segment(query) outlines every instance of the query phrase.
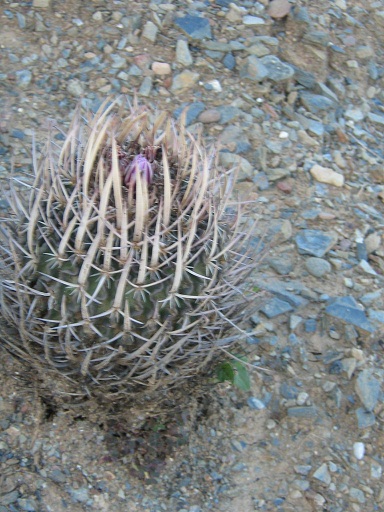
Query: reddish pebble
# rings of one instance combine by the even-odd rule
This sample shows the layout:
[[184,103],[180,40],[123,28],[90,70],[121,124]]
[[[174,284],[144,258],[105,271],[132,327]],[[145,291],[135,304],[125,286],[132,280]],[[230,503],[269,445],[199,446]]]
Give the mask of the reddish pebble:
[[167,75],[171,74],[171,67],[168,63],[158,62],[153,62],[152,67],[152,71],[157,75]]
[[135,56],[133,59],[135,64],[141,69],[148,69],[150,65],[151,59],[150,55],[148,54],[142,54]]
[[206,124],[210,123],[217,122],[220,120],[221,115],[219,111],[215,109],[207,109],[200,114],[198,118],[199,121]]
[[292,186],[289,182],[285,181],[281,181],[277,183],[277,188],[286,194],[290,194],[292,191]]
[[272,18],[279,19],[284,17],[287,16],[290,11],[291,7],[291,5],[288,0],[272,0],[272,1],[269,5],[268,9],[268,13]]

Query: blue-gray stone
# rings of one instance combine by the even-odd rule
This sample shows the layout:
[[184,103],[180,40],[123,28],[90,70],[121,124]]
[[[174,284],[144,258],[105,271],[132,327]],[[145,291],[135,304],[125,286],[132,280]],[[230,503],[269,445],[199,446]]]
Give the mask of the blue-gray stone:
[[38,510],[37,504],[36,504],[35,500],[27,498],[21,498],[17,500],[17,503],[20,508],[20,510],[27,512],[34,512]]
[[312,73],[297,67],[298,66],[292,66],[294,70],[294,76],[296,81],[301,85],[307,88],[308,89],[312,89],[315,87],[316,83],[316,78],[314,74]]
[[364,260],[364,261],[368,261],[368,254],[365,243],[363,242],[356,242],[356,250],[357,258],[359,261]]
[[286,399],[296,399],[300,391],[296,386],[287,384],[288,383],[285,382],[281,383],[280,388],[279,390],[282,397]]
[[358,304],[352,296],[347,296],[343,297],[340,297],[336,299],[331,299],[329,304],[324,311],[329,315],[349,323],[363,330],[371,333],[375,332],[375,328],[368,319],[364,311],[360,309]]
[[287,302],[280,299],[276,297],[274,297],[259,309],[269,318],[273,318],[280,315],[288,312],[293,310],[292,306]]
[[305,328],[305,332],[309,333],[313,333],[316,332],[317,327],[317,323],[316,319],[307,319],[304,324]]
[[17,500],[19,496],[19,491],[17,490],[15,490],[8,493],[4,493],[1,498],[1,503],[4,507],[13,503]]
[[363,407],[356,409],[356,413],[358,424],[358,428],[362,428],[361,429],[370,427],[374,425],[376,420],[375,416],[372,412],[366,411]]
[[71,497],[74,502],[84,503],[88,501],[89,497],[89,492],[88,488],[84,487],[78,489],[70,488],[68,493],[72,496]]
[[304,229],[295,238],[298,249],[299,254],[308,254],[320,258],[326,254],[333,246],[337,240],[337,235],[332,232],[325,232],[318,230]]
[[25,138],[25,132],[24,132],[21,130],[16,130],[16,129],[11,132],[11,137],[21,140],[24,140]]
[[286,275],[293,271],[294,267],[294,261],[287,254],[283,254],[283,255],[276,257],[271,258],[268,263],[278,274],[282,275]]
[[295,407],[290,407],[287,409],[287,413],[289,417],[306,418],[314,418],[318,415],[317,408],[314,406],[293,406]]
[[324,96],[303,91],[300,96],[302,103],[307,110],[314,114],[322,113],[332,109],[336,108],[335,102],[328,98]]
[[253,183],[257,186],[258,190],[262,191],[267,190],[270,186],[267,175],[263,172],[259,172],[259,173],[255,175],[252,179]]
[[32,75],[31,71],[30,71],[26,69],[22,70],[16,71],[15,76],[16,74],[17,85],[22,88],[23,88],[27,87],[30,83],[32,79]]
[[268,69],[262,64],[260,59],[253,55],[251,55],[246,58],[246,60],[244,64],[239,71],[239,73],[241,78],[247,78],[254,81],[259,82],[267,78],[268,74]]
[[195,102],[188,105],[188,103],[184,103],[179,107],[175,110],[173,114],[176,119],[179,119],[184,110],[186,110],[186,124],[187,126],[191,124],[196,120],[200,113],[204,111],[206,107],[203,102]]
[[280,82],[292,78],[294,74],[294,70],[293,67],[281,61],[274,55],[267,55],[260,59],[261,64],[266,68],[267,72],[267,77],[271,80],[275,82]]
[[148,97],[152,89],[153,82],[151,76],[145,76],[141,84],[139,89],[138,94],[145,97]]
[[356,501],[362,504],[364,504],[366,500],[365,497],[364,492],[358,488],[352,487],[349,492],[350,496]]
[[266,280],[258,279],[255,283],[259,288],[268,291],[272,293],[282,300],[287,302],[296,308],[306,305],[308,301],[292,292],[293,290],[299,293],[303,292],[305,289],[304,285],[298,281],[291,280],[283,282],[278,280],[268,279]]
[[371,320],[381,322],[379,323],[384,323],[384,310],[377,310],[369,309],[368,311],[369,317]]
[[24,29],[26,26],[26,19],[24,15],[18,12],[16,15],[17,16],[18,24],[20,29]]
[[304,116],[304,115],[297,113],[295,113],[295,120],[297,120],[301,124],[304,129],[308,131],[311,135],[314,135],[318,137],[322,137],[324,134],[325,129],[323,123],[319,121],[314,120]]
[[227,69],[232,70],[235,68],[236,62],[235,58],[232,53],[227,53],[224,58],[222,62],[223,62],[223,64]]
[[375,378],[373,374],[373,370],[369,369],[366,369],[361,372],[356,380],[355,386],[355,390],[361,401],[367,411],[372,412],[378,403],[381,392],[381,385],[380,381]]
[[251,409],[260,410],[261,410],[265,408],[265,404],[260,400],[254,397],[249,397],[247,401],[248,404]]
[[211,29],[210,24],[208,19],[197,16],[187,15],[186,16],[178,18],[174,20],[175,25],[179,27],[184,33],[193,39],[200,40],[207,38],[211,39]]
[[137,65],[133,64],[132,64],[129,69],[128,72],[129,75],[134,76],[140,76],[143,74],[142,71]]
[[326,260],[322,258],[311,257],[306,259],[305,266],[307,270],[311,275],[315,277],[320,278],[327,274],[331,271],[331,264]]
[[383,126],[384,124],[384,115],[372,113],[370,113],[372,112],[368,113],[368,117],[371,122],[379,124]]
[[360,297],[359,300],[366,306],[368,306],[377,301],[380,300],[381,297],[384,291],[380,289],[374,292],[369,292]]
[[321,212],[321,209],[317,208],[313,208],[311,209],[305,210],[299,214],[304,219],[309,220],[313,220],[317,218]]
[[241,112],[242,111],[238,108],[233,106],[226,105],[222,105],[218,107],[217,108],[217,109],[220,113],[220,122],[221,124],[225,124],[238,118]]
[[326,463],[323,463],[315,472],[313,475],[314,478],[322,482],[328,486],[331,482],[331,476],[329,472],[328,467]]

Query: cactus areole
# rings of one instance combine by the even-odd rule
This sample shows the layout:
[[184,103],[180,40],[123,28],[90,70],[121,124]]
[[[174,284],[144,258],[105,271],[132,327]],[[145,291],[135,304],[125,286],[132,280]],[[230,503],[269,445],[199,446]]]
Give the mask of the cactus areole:
[[116,103],[102,105],[98,112],[87,120],[77,111],[64,143],[59,148],[50,140],[40,159],[33,155],[33,183],[11,181],[11,211],[1,226],[1,252],[5,268],[0,286],[1,316],[21,334],[8,342],[32,362],[56,372],[87,390],[98,389],[115,396],[133,393],[146,388],[174,384],[178,379],[193,378],[205,369],[214,355],[243,333],[239,327],[247,300],[244,288],[248,274],[255,264],[245,249],[251,232],[241,218],[241,208],[231,198],[233,172],[219,169],[214,151],[208,152],[203,145],[185,130],[182,122],[177,125],[164,113],[156,113],[135,103],[122,112]]

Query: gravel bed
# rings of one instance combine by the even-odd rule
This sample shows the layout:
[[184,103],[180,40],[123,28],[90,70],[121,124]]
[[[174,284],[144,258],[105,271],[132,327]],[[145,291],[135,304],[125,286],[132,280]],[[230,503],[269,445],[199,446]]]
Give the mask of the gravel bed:
[[[384,510],[383,470],[384,464],[384,289],[384,87],[384,5],[382,1],[335,0],[315,3],[298,0],[183,2],[176,1],[42,0],[12,2],[4,0],[0,8],[0,216],[8,207],[6,196],[11,171],[16,178],[29,179],[32,137],[41,151],[53,125],[65,133],[77,104],[94,111],[106,97],[137,94],[139,100],[168,111],[175,120],[185,111],[190,132],[201,133],[208,142],[220,141],[219,160],[224,167],[239,166],[238,196],[254,202],[254,213],[271,244],[255,279],[267,298],[261,310],[249,319],[249,328],[261,333],[246,340],[253,367],[251,392],[244,393],[223,384],[211,388],[203,401],[189,405],[184,416],[167,425],[149,424],[146,432],[135,433],[85,407],[77,411],[57,410],[40,399],[26,368],[0,347],[0,512],[122,511],[159,512],[301,511],[354,512]],[[63,134],[55,135],[59,145]]]

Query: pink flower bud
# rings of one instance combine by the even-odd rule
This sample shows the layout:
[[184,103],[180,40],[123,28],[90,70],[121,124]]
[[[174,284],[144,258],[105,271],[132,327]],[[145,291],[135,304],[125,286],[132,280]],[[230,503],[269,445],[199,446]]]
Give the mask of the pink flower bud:
[[141,154],[137,154],[134,158],[125,173],[124,178],[124,183],[127,187],[135,184],[136,180],[137,173],[140,173],[142,179],[146,180],[148,185],[152,180],[153,174],[153,169],[151,164],[145,156]]

